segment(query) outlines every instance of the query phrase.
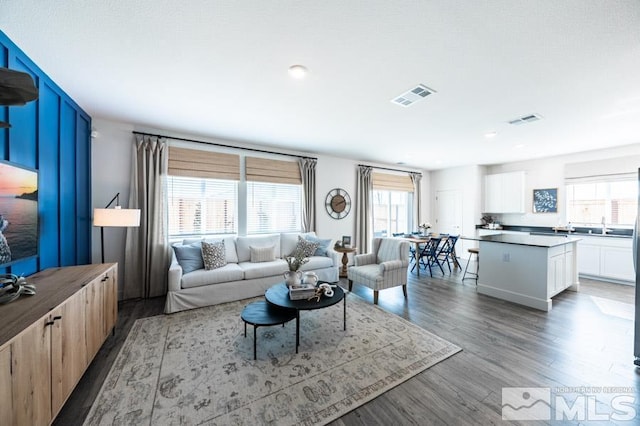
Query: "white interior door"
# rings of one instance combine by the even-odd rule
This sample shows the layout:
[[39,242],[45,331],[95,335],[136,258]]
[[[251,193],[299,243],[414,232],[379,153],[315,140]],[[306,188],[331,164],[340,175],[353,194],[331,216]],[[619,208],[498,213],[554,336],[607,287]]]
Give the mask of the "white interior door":
[[460,190],[445,190],[436,192],[436,216],[435,231],[437,232],[457,235],[461,234],[463,218],[462,209],[462,195]]

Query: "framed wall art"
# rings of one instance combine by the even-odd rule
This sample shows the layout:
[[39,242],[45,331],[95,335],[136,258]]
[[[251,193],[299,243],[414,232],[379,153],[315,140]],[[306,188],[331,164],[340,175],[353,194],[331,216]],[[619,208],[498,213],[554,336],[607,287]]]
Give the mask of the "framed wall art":
[[533,213],[557,213],[557,207],[558,199],[557,195],[558,189],[556,188],[549,188],[545,189],[533,189]]

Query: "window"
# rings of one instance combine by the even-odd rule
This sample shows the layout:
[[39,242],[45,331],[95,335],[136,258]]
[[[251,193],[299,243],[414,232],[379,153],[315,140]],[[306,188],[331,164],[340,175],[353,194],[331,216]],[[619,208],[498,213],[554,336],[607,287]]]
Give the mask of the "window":
[[168,176],[167,182],[168,204],[168,218],[169,238],[173,239],[212,234],[230,234],[237,233],[237,217],[238,182],[232,180],[199,178],[176,176]]
[[602,224],[603,217],[607,225],[618,226],[633,226],[637,212],[637,197],[638,185],[636,180],[619,180],[615,181],[606,181],[579,183],[567,185],[567,218],[569,222],[587,225]]
[[301,220],[302,212],[302,186],[294,184],[284,184],[264,182],[247,182],[247,234],[252,234],[282,232],[293,232],[302,230]]
[[373,190],[373,224],[374,236],[379,237],[383,237],[390,236],[395,233],[406,233],[414,228],[412,217],[412,209],[413,193],[401,191]]

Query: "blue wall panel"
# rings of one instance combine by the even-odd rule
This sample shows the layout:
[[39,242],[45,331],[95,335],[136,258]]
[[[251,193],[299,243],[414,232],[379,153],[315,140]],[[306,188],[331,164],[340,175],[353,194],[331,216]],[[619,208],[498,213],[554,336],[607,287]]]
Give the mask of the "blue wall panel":
[[38,169],[39,175],[39,258],[22,261],[0,271],[27,275],[49,267],[91,263],[91,192],[91,149],[90,140],[91,118],[59,87],[10,40],[0,30],[0,66],[4,66],[31,74],[39,90],[39,99],[22,106],[0,107],[0,120],[9,121],[12,126],[10,130],[0,130],[0,158]]
[[[9,130],[9,161],[33,168],[38,168],[37,146],[38,142],[38,101],[32,101],[23,106],[13,106],[9,107],[9,120],[11,127]],[[38,85],[39,77],[33,67],[25,61],[14,54],[10,54],[9,59],[9,68],[28,73],[31,75],[36,85]],[[11,272],[15,274],[27,276],[38,271],[38,258],[33,258],[16,263],[11,266]]]
[[76,255],[77,251],[75,242],[77,239],[76,216],[76,152],[75,148],[76,132],[76,113],[72,106],[63,101],[61,108],[60,133],[60,233],[67,237],[60,240],[60,248],[61,266],[68,266],[76,264]]
[[[82,264],[91,263],[91,204],[90,179],[76,179],[77,190],[76,194],[77,200],[77,215],[76,219],[77,233],[77,263]],[[76,143],[76,175],[90,176],[91,168],[90,146],[88,144]],[[87,117],[77,113],[76,124],[76,141],[90,140],[90,122]]]
[[59,160],[59,150],[60,96],[46,84],[42,84],[39,93],[40,121],[39,156],[41,160],[39,170],[39,202],[40,244],[39,248],[40,260],[40,268],[43,269],[59,265]]
[[[9,130],[0,128],[0,159],[8,160],[9,150],[8,138],[8,134]],[[8,49],[0,44],[0,67],[8,67]],[[4,107],[0,106],[0,121],[7,122],[8,120],[8,107]]]

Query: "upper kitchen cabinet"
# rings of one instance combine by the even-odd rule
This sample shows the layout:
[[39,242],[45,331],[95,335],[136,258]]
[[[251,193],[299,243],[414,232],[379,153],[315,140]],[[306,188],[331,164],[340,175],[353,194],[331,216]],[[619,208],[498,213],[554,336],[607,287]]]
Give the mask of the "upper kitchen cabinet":
[[484,189],[484,213],[525,213],[525,171],[514,172],[486,175]]

